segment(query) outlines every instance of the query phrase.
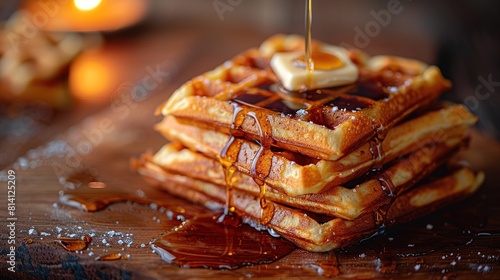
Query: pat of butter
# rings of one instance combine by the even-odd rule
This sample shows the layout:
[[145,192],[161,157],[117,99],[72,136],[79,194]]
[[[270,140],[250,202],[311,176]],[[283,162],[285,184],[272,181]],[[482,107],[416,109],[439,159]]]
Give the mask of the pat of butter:
[[303,52],[286,52],[274,54],[271,60],[270,65],[285,89],[292,91],[309,90],[344,85],[354,83],[358,78],[358,69],[348,57],[345,49],[340,47],[328,45],[322,45],[319,52],[334,56],[341,60],[340,66],[329,70],[321,70],[315,69],[309,74],[304,65],[300,66],[297,62],[304,55]]

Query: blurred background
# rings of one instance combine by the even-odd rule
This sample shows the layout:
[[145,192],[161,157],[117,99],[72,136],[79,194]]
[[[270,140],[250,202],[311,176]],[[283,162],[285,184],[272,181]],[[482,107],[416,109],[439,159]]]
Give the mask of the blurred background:
[[[126,118],[129,110],[143,110],[145,114],[153,114],[153,106],[168,98],[171,91],[193,76],[208,70],[245,49],[257,46],[266,38],[277,33],[291,33],[304,34],[304,18],[305,0],[29,0],[25,1],[1,1],[0,6],[1,34],[0,49],[0,167],[5,166],[27,151],[102,110],[110,110],[117,113],[117,118]],[[465,103],[467,107],[481,118],[477,128],[493,138],[500,139],[500,16],[500,2],[493,0],[468,1],[462,0],[451,1],[371,0],[353,1],[313,0],[313,38],[332,44],[358,48],[370,54],[391,54],[414,58],[438,65],[454,85],[453,89],[444,95],[443,99]],[[147,99],[153,99],[147,106],[140,103]]]

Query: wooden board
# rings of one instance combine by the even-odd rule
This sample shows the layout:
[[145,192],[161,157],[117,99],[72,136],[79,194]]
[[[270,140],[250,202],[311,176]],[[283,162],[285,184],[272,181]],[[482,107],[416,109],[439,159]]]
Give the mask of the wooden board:
[[[156,90],[148,99],[130,105],[132,109],[125,115],[108,108],[66,129],[38,148],[33,149],[2,172],[0,200],[3,206],[0,211],[2,221],[0,261],[0,278],[51,279],[76,278],[167,278],[171,279],[202,278],[264,278],[317,278],[338,274],[338,278],[370,278],[377,277],[391,279],[411,278],[418,279],[500,279],[500,194],[497,189],[500,176],[497,162],[500,157],[500,143],[475,130],[470,149],[462,155],[473,166],[486,172],[486,181],[483,187],[470,199],[412,223],[395,228],[351,247],[326,253],[312,253],[297,249],[285,257],[273,263],[228,270],[184,269],[164,262],[149,247],[150,239],[179,223],[167,218],[165,212],[153,206],[123,202],[114,204],[102,211],[91,213],[63,205],[58,200],[60,192],[65,190],[59,179],[80,169],[89,170],[109,186],[137,193],[142,191],[154,196],[154,190],[129,168],[129,160],[149,149],[154,151],[166,142],[152,127],[160,119],[152,114],[154,110],[180,84],[194,75],[211,68],[228,56],[227,49],[221,49],[213,56],[206,56],[214,48],[202,51],[195,47],[197,41],[191,41],[192,52],[188,59],[175,60],[181,70],[175,78]],[[15,169],[16,185],[16,197],[15,274],[7,271],[10,248],[6,245],[9,239],[7,204],[6,171]],[[80,253],[68,252],[56,243],[58,234],[65,236],[93,235],[92,244]],[[96,261],[96,257],[110,253],[119,253],[129,258],[115,261]],[[196,207],[171,196],[166,204],[190,208]],[[237,53],[246,42],[240,42],[232,53]],[[45,158],[44,151],[52,157]]]

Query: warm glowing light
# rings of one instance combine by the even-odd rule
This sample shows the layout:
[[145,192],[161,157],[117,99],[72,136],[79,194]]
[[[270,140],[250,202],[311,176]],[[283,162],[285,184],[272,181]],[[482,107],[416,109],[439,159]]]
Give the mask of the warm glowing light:
[[70,68],[69,81],[70,89],[72,93],[77,99],[98,102],[102,102],[107,100],[117,87],[117,78],[114,72],[113,66],[117,63],[106,57],[102,52],[96,51],[91,51],[82,54],[73,62]]
[[101,2],[101,0],[74,0],[74,3],[75,5],[78,9],[86,11],[91,10],[97,7]]
[[[76,31],[80,32],[107,31],[113,31],[135,24],[144,18],[147,12],[148,0],[64,0],[24,0],[21,9],[30,12],[35,21],[36,28],[46,31]],[[42,4],[46,2],[51,4]]]

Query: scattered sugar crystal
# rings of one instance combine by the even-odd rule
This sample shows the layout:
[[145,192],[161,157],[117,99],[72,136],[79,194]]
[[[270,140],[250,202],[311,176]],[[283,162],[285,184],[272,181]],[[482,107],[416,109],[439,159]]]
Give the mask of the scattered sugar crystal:
[[420,264],[416,264],[414,267],[414,270],[417,271],[421,268],[421,265]]
[[362,253],[358,256],[361,258],[365,258],[366,256],[366,254],[364,253]]
[[177,217],[177,220],[181,221],[185,221],[187,219],[185,217],[181,215],[177,215],[176,219]]
[[41,232],[40,235],[45,236],[49,236],[52,234],[45,232]]
[[298,109],[300,110],[296,111],[296,115],[297,115],[302,117],[307,115],[308,113],[307,111],[303,109]]
[[409,244],[406,246],[410,247],[414,247],[416,245],[414,244]]
[[109,231],[106,233],[111,237],[113,237],[115,235],[115,231],[113,230]]
[[93,256],[94,255],[94,251],[93,253],[92,251],[88,253],[88,256]]
[[340,109],[336,106],[335,106],[333,107],[332,108],[332,112],[335,112],[339,110]]
[[56,228],[57,233],[61,233],[62,229],[63,228],[57,227]]
[[141,248],[145,248],[146,246],[143,242],[140,246]]
[[31,235],[36,235],[37,233],[37,231],[33,228],[32,228],[28,230],[28,234]]
[[431,224],[427,224],[426,227],[426,229],[431,230],[433,229],[433,225]]
[[145,197],[146,195],[144,191],[140,189],[138,189],[135,191],[138,196],[141,197]]
[[167,210],[166,213],[166,215],[169,220],[172,220],[173,218],[173,212],[169,210]]
[[22,157],[21,157],[19,158],[18,159],[18,163],[22,170],[24,170],[28,169],[28,160],[26,158]]
[[386,88],[389,92],[393,93],[397,93],[398,91],[398,87],[394,86],[390,86]]
[[375,268],[377,272],[380,272],[382,267],[382,262],[380,258],[378,258],[374,260],[374,262],[376,266],[376,268]]
[[103,244],[106,244],[107,242],[106,238],[105,240],[104,238],[102,241]]
[[455,266],[456,265],[456,261],[452,261],[451,263],[450,261],[450,265]]
[[124,244],[123,240],[119,239],[121,240],[118,240],[117,242],[119,245],[123,245]]

